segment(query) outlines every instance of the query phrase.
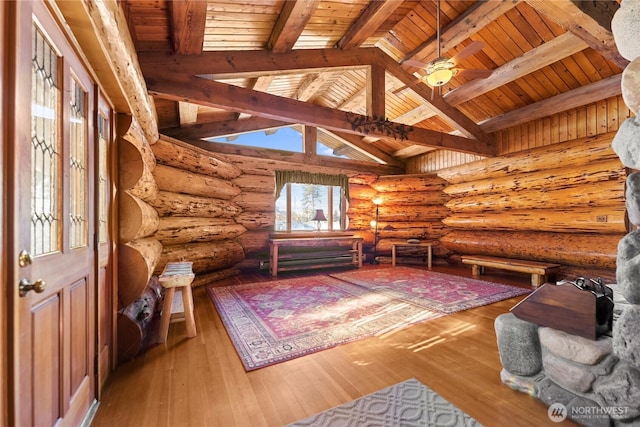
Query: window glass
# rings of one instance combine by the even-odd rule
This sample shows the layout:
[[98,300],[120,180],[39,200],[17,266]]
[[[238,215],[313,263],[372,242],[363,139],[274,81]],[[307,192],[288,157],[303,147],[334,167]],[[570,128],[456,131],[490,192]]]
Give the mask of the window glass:
[[[341,230],[342,207],[341,198],[341,188],[337,186],[289,183],[285,187],[275,204],[276,214],[275,231],[316,231],[319,227],[322,231],[333,230]],[[320,221],[314,220],[317,210],[322,210],[325,220]]]

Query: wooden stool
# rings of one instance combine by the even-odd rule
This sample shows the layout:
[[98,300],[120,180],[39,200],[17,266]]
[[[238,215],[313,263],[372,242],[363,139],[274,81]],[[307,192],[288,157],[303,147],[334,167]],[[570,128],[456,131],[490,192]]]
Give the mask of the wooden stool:
[[[196,275],[192,272],[192,262],[169,262],[166,266],[163,272],[159,277],[159,281],[165,289],[164,303],[162,311],[158,342],[162,343],[166,342],[168,332],[169,324],[180,321],[186,321],[187,335],[190,338],[196,336],[196,332],[195,321],[193,311],[193,304],[191,284]],[[171,311],[176,288],[181,288],[184,311],[183,316],[172,316]]]

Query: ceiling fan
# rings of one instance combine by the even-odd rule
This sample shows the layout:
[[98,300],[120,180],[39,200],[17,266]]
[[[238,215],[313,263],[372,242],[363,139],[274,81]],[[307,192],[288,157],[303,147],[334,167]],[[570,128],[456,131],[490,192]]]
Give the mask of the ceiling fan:
[[443,57],[441,53],[440,16],[440,0],[437,0],[437,58],[427,63],[409,59],[401,63],[419,68],[424,70],[424,75],[413,84],[396,89],[393,93],[396,94],[421,82],[425,82],[434,88],[442,86],[446,84],[456,75],[464,75],[467,79],[487,78],[492,74],[492,70],[484,69],[464,69],[456,66],[463,60],[479,51],[484,47],[484,43],[477,41],[472,42],[451,58]]

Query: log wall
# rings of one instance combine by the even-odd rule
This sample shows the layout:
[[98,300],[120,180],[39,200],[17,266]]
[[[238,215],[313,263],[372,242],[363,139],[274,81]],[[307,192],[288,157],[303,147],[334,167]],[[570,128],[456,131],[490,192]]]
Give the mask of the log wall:
[[[615,132],[623,121],[633,114],[624,103],[621,95],[614,97],[523,124],[498,131],[494,133],[498,150],[498,155],[504,155],[521,151],[558,143]],[[442,150],[436,150],[407,160],[407,173],[427,173],[476,161],[482,157]]]
[[153,341],[152,333],[160,286],[150,287],[153,272],[160,260],[163,245],[152,236],[159,227],[159,217],[157,212],[149,203],[158,197],[158,189],[153,173],[156,167],[156,160],[150,145],[157,141],[149,141],[147,135],[135,119],[122,113],[118,118],[118,161],[119,177],[118,208],[119,212],[118,249],[118,314],[117,318],[118,338],[118,360],[122,362],[135,356]]
[[[376,248],[376,253],[381,261],[389,263],[393,243],[404,243],[409,239],[419,239],[424,242],[432,243],[434,257],[444,258],[448,256],[449,250],[440,243],[440,239],[446,235],[448,230],[442,220],[451,213],[445,204],[450,197],[443,192],[446,185],[446,181],[434,174],[419,174],[415,175],[405,175],[381,176],[370,185],[376,192],[376,196],[383,201],[379,206],[378,225],[378,244]],[[404,249],[402,254],[409,255],[412,251]],[[415,251],[422,258],[422,250]],[[406,261],[399,258],[398,262]]]
[[531,149],[525,154],[514,153],[441,170],[438,175],[449,184],[442,190],[452,198],[444,204],[452,212],[442,221],[451,231],[440,242],[455,254],[482,254],[554,262],[569,266],[567,272],[590,272],[607,277],[615,276],[617,243],[627,230],[625,211],[625,190],[626,170],[610,147],[614,132]]

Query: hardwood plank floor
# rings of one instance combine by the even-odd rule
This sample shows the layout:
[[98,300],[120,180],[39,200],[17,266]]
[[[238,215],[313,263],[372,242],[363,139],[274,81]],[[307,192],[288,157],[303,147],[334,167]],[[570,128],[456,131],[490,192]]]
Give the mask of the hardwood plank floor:
[[[548,419],[546,406],[534,398],[509,388],[500,381],[500,364],[494,329],[494,319],[525,297],[518,297],[428,321],[397,331],[340,346],[247,373],[244,368],[204,287],[193,289],[198,336],[188,339],[184,323],[171,324],[166,344],[155,346],[134,360],[121,365],[111,377],[93,421],[92,426],[146,427],[203,426],[282,426],[413,377],[419,380],[486,426],[538,426],[576,425],[569,421],[558,424]],[[497,272],[482,279],[529,288],[531,278],[527,275]],[[224,285],[271,280],[267,273],[252,273],[230,278],[215,284]],[[470,277],[470,270],[436,266],[432,270]],[[306,275],[289,273],[280,278],[301,277]],[[377,266],[366,265],[362,268],[391,268],[385,264]]]

